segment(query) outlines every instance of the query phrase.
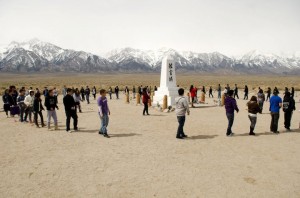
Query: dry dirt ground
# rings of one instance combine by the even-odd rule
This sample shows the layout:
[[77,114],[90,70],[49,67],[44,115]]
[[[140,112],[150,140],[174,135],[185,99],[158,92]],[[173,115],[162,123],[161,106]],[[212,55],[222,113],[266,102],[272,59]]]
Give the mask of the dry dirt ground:
[[[109,129],[110,140],[98,135],[99,123],[96,101],[92,99],[90,104],[83,103],[83,113],[78,114],[80,132],[70,133],[65,133],[65,118],[61,95],[59,99],[59,108],[58,115],[60,130],[56,131],[43,128],[38,129],[30,124],[19,123],[16,118],[6,118],[3,112],[0,113],[0,197],[109,197],[113,198],[152,197],[252,197],[279,197],[300,198],[300,132],[299,128],[300,114],[300,104],[296,103],[297,109],[292,118],[292,132],[285,132],[283,125],[283,115],[282,111],[279,123],[280,135],[275,135],[269,132],[270,116],[268,112],[269,103],[265,103],[264,113],[259,115],[256,130],[257,136],[253,137],[248,136],[249,122],[244,99],[237,100],[241,111],[236,115],[233,130],[237,134],[233,137],[225,137],[227,123],[224,107],[214,107],[213,99],[206,99],[207,104],[191,110],[191,114],[186,120],[185,132],[190,137],[182,141],[175,138],[177,126],[177,121],[174,113],[163,113],[150,108],[150,116],[142,116],[142,106],[136,106],[134,101],[125,105],[123,93],[120,100],[112,99],[109,103],[111,110]],[[298,94],[296,101],[300,99]]]

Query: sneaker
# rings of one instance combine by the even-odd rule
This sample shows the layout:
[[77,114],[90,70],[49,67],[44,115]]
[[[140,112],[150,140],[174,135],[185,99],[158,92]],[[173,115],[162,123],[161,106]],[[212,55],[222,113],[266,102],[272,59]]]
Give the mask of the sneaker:
[[103,132],[100,130],[98,133],[101,135],[103,135]]
[[72,133],[72,131],[70,130],[66,130],[67,133]]
[[279,134],[279,131],[275,131],[272,133]]
[[231,137],[235,134],[233,133],[229,133],[231,134],[227,134],[227,137]]
[[251,135],[255,136],[255,133],[253,132],[248,134]]
[[178,139],[185,139],[182,137],[175,137]]
[[74,132],[78,132],[80,130],[78,128],[73,130]]
[[104,134],[104,137],[109,138],[111,137],[107,134]]
[[182,135],[183,138],[187,138],[188,136],[184,134],[185,135]]

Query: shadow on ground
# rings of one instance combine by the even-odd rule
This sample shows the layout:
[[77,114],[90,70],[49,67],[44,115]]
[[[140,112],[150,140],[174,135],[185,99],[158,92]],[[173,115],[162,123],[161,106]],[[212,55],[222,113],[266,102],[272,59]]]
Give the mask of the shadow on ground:
[[219,135],[198,135],[196,136],[191,136],[188,138],[186,138],[192,140],[203,139],[211,139],[216,137]]

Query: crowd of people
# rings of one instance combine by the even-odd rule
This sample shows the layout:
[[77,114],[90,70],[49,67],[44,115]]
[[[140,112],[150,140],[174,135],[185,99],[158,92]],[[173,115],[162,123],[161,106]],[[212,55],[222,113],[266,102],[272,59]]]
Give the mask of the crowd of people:
[[[35,90],[31,87],[27,90],[23,87],[17,91],[16,86],[10,86],[4,93],[2,97],[4,105],[3,108],[7,117],[19,115],[19,121],[32,123],[39,127],[45,127],[45,125],[42,111],[46,110],[47,114],[47,127],[50,129],[51,118],[53,121],[55,130],[59,130],[56,110],[59,110],[58,103],[58,92],[55,87],[48,90],[46,86],[42,92],[37,88]],[[265,93],[259,86],[257,95],[252,96],[247,104],[248,110],[248,116],[250,123],[249,135],[255,135],[254,131],[257,120],[257,115],[263,112],[264,103],[269,100],[270,104],[269,109],[271,116],[270,132],[279,133],[278,128],[278,122],[281,108],[284,113],[284,125],[287,131],[290,131],[291,119],[294,111],[296,110],[294,96],[295,92],[293,86],[291,89],[285,88],[283,100],[278,96],[279,92],[276,86],[271,94],[270,86]],[[66,118],[66,132],[78,131],[78,120],[77,109],[81,114],[82,110],[80,103],[85,101],[90,105],[90,94],[96,101],[97,90],[94,85],[91,91],[89,86],[78,88],[67,88],[65,85],[62,90],[63,102]],[[178,93],[179,97],[175,98],[176,106],[175,104],[176,113],[179,125],[176,138],[182,139],[187,137],[183,130],[185,121],[185,115],[190,113],[189,106],[193,108],[195,103],[198,102],[197,93],[200,90],[206,95],[205,85],[200,89],[191,85],[189,92],[191,99],[190,105],[188,100],[184,95],[184,89],[179,88]],[[240,112],[236,101],[239,97],[238,87],[236,83],[233,90],[227,83],[222,95],[222,89],[220,84],[216,88],[219,100],[224,93],[225,99],[225,104],[226,116],[228,120],[228,125],[226,133],[227,136],[233,136],[232,127],[234,122],[235,112]],[[102,88],[99,92],[100,96],[97,100],[98,108],[98,112],[101,122],[99,133],[105,137],[109,138],[107,127],[108,127],[110,111],[106,95],[108,92],[110,100],[112,99],[113,89],[116,99],[119,99],[119,94],[120,90],[117,85],[115,88],[109,87],[108,91]],[[143,111],[143,115],[149,115],[149,102],[152,91],[157,91],[157,87],[145,86],[140,85],[136,89],[134,85],[131,90],[127,85],[124,89],[124,93],[129,95],[132,91],[132,98],[135,99],[137,95],[141,96],[144,107]],[[248,100],[249,89],[245,84],[244,93],[244,100]],[[209,97],[214,97],[211,85],[209,91]],[[73,119],[73,131],[70,126],[71,118]],[[41,97],[44,96],[44,103]]]

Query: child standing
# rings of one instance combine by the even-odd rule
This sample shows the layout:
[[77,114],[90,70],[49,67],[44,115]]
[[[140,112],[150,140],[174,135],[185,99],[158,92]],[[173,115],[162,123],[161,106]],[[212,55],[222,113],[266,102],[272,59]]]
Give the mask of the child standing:
[[184,96],[184,89],[180,88],[178,91],[179,97],[175,98],[176,106],[176,111],[177,119],[179,124],[177,132],[176,138],[181,139],[185,138],[188,136],[184,133],[183,129],[185,122],[185,116],[186,112],[188,115],[190,114],[188,101],[186,99]]
[[55,130],[58,130],[57,113],[56,115],[55,107],[57,109],[59,109],[57,105],[57,99],[54,95],[54,94],[53,90],[50,89],[48,93],[48,95],[45,99],[45,105],[47,109],[47,125],[49,130],[50,128],[50,123],[51,117],[53,118],[55,127]]
[[103,134],[105,138],[110,138],[110,136],[108,134],[107,128],[109,123],[109,119],[110,111],[108,106],[108,102],[106,96],[106,90],[102,89],[100,91],[100,96],[97,101],[98,106],[98,110],[101,122],[101,128],[100,126],[99,134]]

